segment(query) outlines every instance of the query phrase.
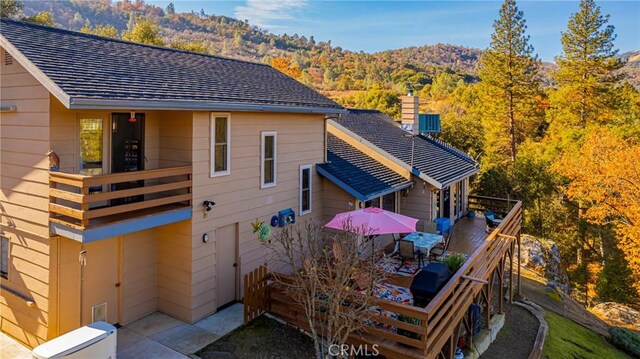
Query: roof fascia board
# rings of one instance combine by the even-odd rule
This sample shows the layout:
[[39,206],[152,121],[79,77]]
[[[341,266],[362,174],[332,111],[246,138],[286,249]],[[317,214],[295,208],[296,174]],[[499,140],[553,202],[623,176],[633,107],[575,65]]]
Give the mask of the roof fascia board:
[[462,180],[478,173],[480,169],[478,168],[477,168],[472,171],[459,176],[445,183],[443,183],[444,188],[448,187],[449,186],[454,183],[458,182]]
[[[443,187],[441,183],[421,172],[415,167],[411,167],[403,161],[399,159],[387,152],[350,130],[333,120],[329,120],[328,123],[335,128],[351,137],[364,145],[373,151],[387,158],[391,161],[403,168],[407,170],[416,176],[437,188],[442,189]],[[328,127],[328,131],[330,131],[330,127]]]
[[45,74],[1,34],[0,35],[0,45],[7,52],[37,80],[66,107],[70,109],[70,96],[67,94],[59,87]]
[[409,181],[408,183],[404,183],[400,185],[393,186],[393,187],[386,190],[376,192],[372,194],[366,196],[366,201],[384,196],[385,195],[399,191],[404,189],[409,188],[415,185],[415,181]]
[[342,181],[320,166],[316,165],[316,172],[329,180],[348,193],[353,196],[357,199],[364,202],[366,201],[366,196],[360,193],[356,190]]
[[214,102],[180,101],[170,100],[166,101],[154,100],[110,100],[98,99],[72,98],[70,104],[70,109],[113,109],[132,108],[144,110],[190,110],[223,111],[265,112],[315,113],[320,114],[334,114],[345,113],[346,109],[337,109],[317,107],[291,106],[268,105],[246,104],[241,104]]

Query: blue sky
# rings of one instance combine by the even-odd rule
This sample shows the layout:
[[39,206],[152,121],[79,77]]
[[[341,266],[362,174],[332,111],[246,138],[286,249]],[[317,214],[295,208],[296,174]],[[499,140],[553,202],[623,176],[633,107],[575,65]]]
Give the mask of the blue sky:
[[[485,49],[489,44],[493,21],[497,18],[502,1],[329,1],[295,0],[197,1],[173,0],[177,12],[204,11],[208,14],[225,15],[241,19],[247,19],[250,23],[267,29],[273,33],[297,34],[307,36],[313,35],[316,41],[331,40],[333,45],[356,51],[373,52],[404,47],[440,43],[447,43]],[[525,14],[532,45],[542,60],[550,61],[561,52],[560,32],[566,29],[569,16],[578,10],[578,1],[519,1],[518,5]],[[597,3],[605,14],[610,14],[610,24],[614,25],[618,36],[615,44],[621,52],[640,49],[640,0],[628,1],[601,1]],[[150,1],[146,2],[165,7],[170,1]]]

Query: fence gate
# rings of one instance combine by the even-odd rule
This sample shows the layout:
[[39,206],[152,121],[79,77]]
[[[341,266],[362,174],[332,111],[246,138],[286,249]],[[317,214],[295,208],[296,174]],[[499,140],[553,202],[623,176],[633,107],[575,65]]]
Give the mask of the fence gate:
[[263,265],[244,275],[244,324],[248,323],[265,312],[267,308],[267,272],[267,265]]

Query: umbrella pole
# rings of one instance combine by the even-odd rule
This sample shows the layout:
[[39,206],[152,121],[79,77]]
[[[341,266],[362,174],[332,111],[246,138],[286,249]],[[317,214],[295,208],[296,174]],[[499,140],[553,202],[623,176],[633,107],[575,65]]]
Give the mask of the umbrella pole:
[[370,238],[372,245],[372,253],[371,251],[372,264],[375,264],[375,255],[374,257],[375,251],[375,238],[379,235],[374,235],[376,236],[371,236]]

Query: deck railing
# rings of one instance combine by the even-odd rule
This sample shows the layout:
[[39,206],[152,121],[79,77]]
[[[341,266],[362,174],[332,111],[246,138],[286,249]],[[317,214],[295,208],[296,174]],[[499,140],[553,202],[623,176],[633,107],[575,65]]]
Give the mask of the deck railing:
[[127,172],[93,176],[89,176],[59,172],[50,172],[49,176],[50,186],[49,194],[50,200],[49,207],[50,221],[70,226],[77,229],[83,230],[91,227],[91,221],[107,220],[111,216],[122,215],[134,211],[149,210],[163,206],[174,205],[180,205],[189,206],[192,198],[191,191],[192,183],[191,179],[192,171],[191,166],[185,166],[139,171]]
[[[519,237],[522,219],[522,202],[515,201],[501,224],[489,234],[486,241],[472,253],[463,265],[425,308],[414,307],[379,299],[375,299],[375,306],[386,311],[388,315],[367,318],[371,323],[360,332],[352,335],[349,340],[352,345],[376,345],[381,355],[396,358],[452,358],[462,326],[467,327],[467,340],[472,341],[469,308],[474,303],[483,303],[485,314],[485,327],[490,324],[494,282],[497,278],[499,286],[499,302],[494,312],[502,312],[504,296],[504,280],[506,263],[510,264],[509,298],[513,298],[514,249]],[[283,289],[274,283],[267,286],[268,291],[252,291],[250,303],[265,303],[263,309],[300,328],[308,330],[308,324],[303,308],[292,300]],[[412,323],[398,320],[400,315],[419,320]],[[264,284],[253,283],[263,287],[268,280],[268,275],[263,277]],[[403,329],[405,335],[398,334],[397,328]],[[511,203],[504,203],[501,208],[505,208]]]
[[468,198],[469,203],[468,206],[469,210],[473,210],[477,212],[482,212],[486,210],[490,210],[502,216],[504,216],[511,211],[518,201],[519,200],[513,199],[507,199],[484,196],[473,195],[469,195]]

